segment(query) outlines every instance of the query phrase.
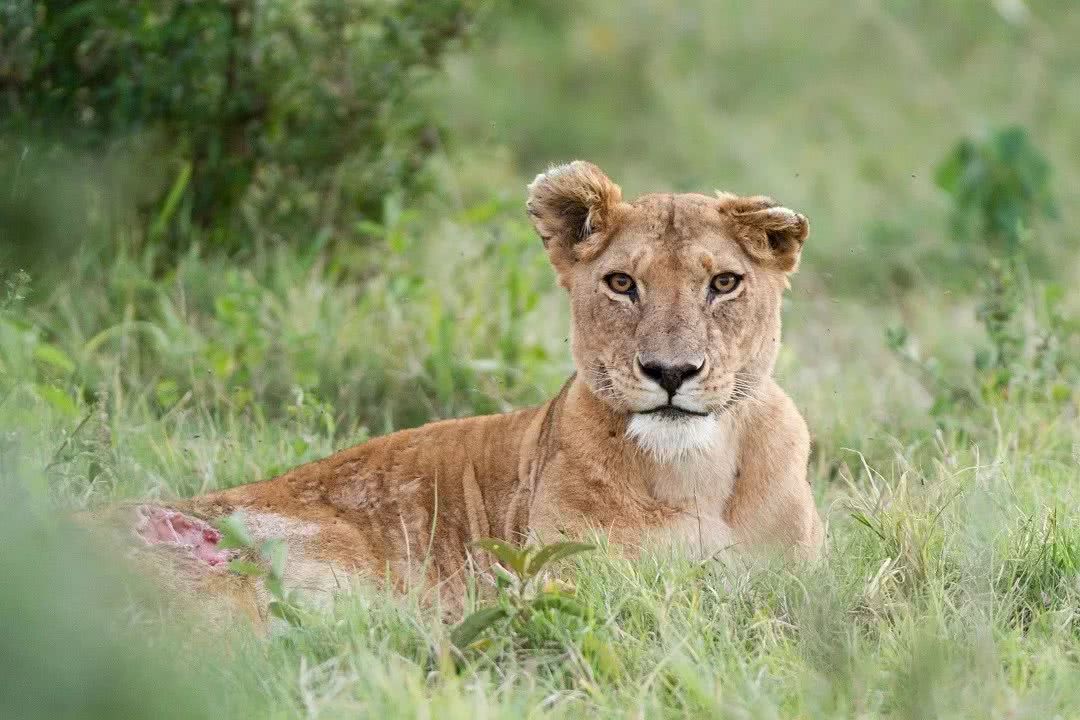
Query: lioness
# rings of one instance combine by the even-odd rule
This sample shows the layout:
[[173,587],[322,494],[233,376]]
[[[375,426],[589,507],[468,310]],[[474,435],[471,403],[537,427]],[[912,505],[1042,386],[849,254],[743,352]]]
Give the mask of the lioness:
[[541,406],[500,415],[442,421],[381,437],[272,479],[177,502],[136,504],[121,511],[122,522],[155,557],[171,556],[167,574],[178,588],[233,596],[254,614],[265,605],[259,581],[231,573],[212,521],[239,512],[256,541],[282,537],[289,545],[286,585],[331,592],[351,573],[390,578],[400,587],[416,581],[459,591],[470,541],[489,536],[515,542],[573,536],[597,529],[631,550],[649,541],[676,542],[706,556],[727,548],[774,546],[814,557],[824,535],[806,477],[809,443],[807,427],[792,402],[771,377],[780,342],[781,299],[808,232],[807,218],[764,197],[653,193],[626,203],[618,186],[593,164],[577,160],[540,175],[528,186],[527,212],[572,303],[572,354],[577,369],[554,399]]

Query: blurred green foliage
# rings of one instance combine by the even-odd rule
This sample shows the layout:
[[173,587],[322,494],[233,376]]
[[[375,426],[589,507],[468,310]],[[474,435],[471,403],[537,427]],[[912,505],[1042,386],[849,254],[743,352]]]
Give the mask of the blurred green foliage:
[[[669,0],[492,3],[392,0],[42,1],[0,3],[0,457],[0,717],[57,716],[380,717],[1069,717],[1078,705],[1080,531],[1070,513],[1080,480],[1080,296],[1073,292],[1080,183],[1079,9],[1074,1],[865,0],[839,11],[830,3]],[[388,431],[439,418],[509,410],[549,398],[571,371],[566,300],[522,211],[524,183],[547,164],[578,156],[596,160],[632,195],[656,189],[763,191],[808,214],[814,230],[785,305],[784,344],[776,371],[814,433],[809,477],[829,525],[829,551],[818,565],[755,572],[674,553],[628,560],[602,550],[581,555],[514,602],[515,577],[476,575],[474,637],[462,654],[443,618],[415,594],[347,593],[333,612],[310,611],[269,638],[207,636],[207,625],[159,611],[156,598],[130,600],[115,563],[90,556],[85,535],[49,520],[63,511],[132,498],[185,496],[258,480]],[[560,608],[509,618],[536,589]],[[1045,223],[1052,195],[1063,222]],[[279,549],[261,555],[272,577]]]
[[969,263],[982,270],[975,315],[984,330],[987,342],[973,351],[973,368],[954,374],[943,372],[936,358],[920,358],[904,327],[886,329],[887,345],[915,370],[933,399],[929,412],[940,422],[970,426],[972,406],[991,412],[1009,402],[1047,403],[1049,411],[1057,413],[1071,404],[1074,386],[1080,381],[1080,319],[1071,314],[1065,302],[1065,285],[1032,281],[1024,259],[1025,243],[1030,244],[1032,233],[1026,229],[1041,217],[1058,217],[1049,181],[1051,166],[1033,145],[1022,127],[1003,128],[982,141],[962,139],[938,167],[937,182],[953,199],[953,233],[958,244],[969,248]]
[[237,0],[103,0],[13,0],[0,8],[0,148],[18,157],[33,137],[45,144],[45,154],[83,152],[122,158],[136,175],[146,238],[171,253],[204,236],[203,243],[230,250],[249,247],[253,239],[282,240],[307,245],[341,235],[359,218],[378,218],[386,195],[411,191],[422,181],[427,157],[440,145],[440,132],[416,92],[439,65],[445,52],[468,34],[477,3],[472,0],[314,0],[310,2]]
[[175,626],[149,622],[140,614],[156,607],[155,597],[142,585],[126,576],[121,565],[110,558],[84,529],[78,529],[27,497],[26,488],[34,486],[29,473],[24,474],[9,443],[0,439],[0,490],[5,500],[0,512],[0,639],[0,718],[107,720],[115,718],[191,718],[234,716],[249,696],[225,686],[223,674],[212,669],[222,658],[212,658],[210,634],[195,626],[184,638]]
[[[979,268],[968,262],[973,249],[998,251],[983,238],[961,238],[944,231],[955,204],[935,182],[936,166],[961,137],[982,138],[997,128],[1024,126],[1028,139],[1021,152],[1036,148],[1053,163],[1055,191],[1063,215],[1080,204],[1080,83],[1072,82],[1072,69],[1080,67],[1080,45],[1068,39],[1080,31],[1080,12],[1074,0],[1027,2],[867,0],[845,6],[819,2],[746,3],[733,0],[596,0],[585,2],[504,3],[471,50],[449,60],[449,82],[435,86],[450,125],[479,148],[499,148],[519,176],[530,178],[550,163],[581,157],[599,163],[630,197],[659,188],[704,192],[714,189],[767,194],[809,216],[812,231],[803,264],[828,293],[889,302],[924,284],[963,292],[977,286]],[[1042,258],[1037,269],[1042,275],[1072,268],[1065,262],[1080,237],[1069,221],[1040,234],[1042,213],[1027,216],[1035,233],[1026,250]],[[1034,168],[1030,158],[998,155],[993,173],[1016,159],[1020,174]]]
[[1008,404],[1020,402],[1035,404],[1054,415],[1067,411],[1080,395],[1080,318],[1066,303],[1064,285],[1033,282],[1022,263],[1015,259],[1008,261],[992,261],[987,267],[974,315],[983,329],[984,339],[970,351],[972,365],[961,369],[945,369],[936,357],[923,357],[905,327],[886,328],[886,343],[911,368],[932,399],[929,411],[939,424],[971,429]]
[[1011,125],[982,140],[963,139],[937,168],[937,183],[952,199],[954,206],[954,231],[960,239],[973,239],[975,235],[993,251],[1010,255],[1020,251],[1025,228],[1030,228],[1040,217],[1057,218],[1057,206],[1050,188],[1051,167],[1047,159],[1033,144],[1026,129]]

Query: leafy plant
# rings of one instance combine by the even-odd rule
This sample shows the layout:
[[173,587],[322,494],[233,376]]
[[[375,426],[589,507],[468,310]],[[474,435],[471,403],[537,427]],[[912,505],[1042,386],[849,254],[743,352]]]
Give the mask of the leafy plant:
[[343,234],[358,216],[378,217],[385,194],[413,189],[423,180],[426,158],[439,147],[440,131],[419,92],[455,42],[469,34],[476,7],[474,0],[410,0],[389,3],[372,0],[319,0],[303,3],[280,0],[117,2],[110,0],[16,0],[0,6],[0,133],[14,140],[16,155],[33,139],[63,146],[65,150],[126,157],[132,161],[148,240],[173,250],[185,247],[203,230],[212,244],[233,250],[252,238],[244,229],[309,242],[313,234]]
[[917,375],[932,398],[931,414],[940,418],[959,411],[1024,399],[1061,403],[1072,397],[1076,383],[1080,380],[1076,343],[1080,329],[1080,319],[1069,316],[1064,303],[1064,290],[1060,285],[1050,284],[1039,288],[1027,283],[1018,263],[991,262],[976,313],[988,341],[974,351],[972,361],[972,372],[949,374],[937,358],[921,356],[905,327],[886,329],[886,343]]
[[1050,166],[1021,127],[1007,127],[983,141],[962,140],[938,168],[938,184],[952,196],[954,207],[954,233],[958,241],[965,241],[977,230],[998,255],[987,260],[976,315],[989,343],[975,350],[972,373],[949,376],[935,357],[921,358],[905,327],[891,328],[886,331],[886,344],[914,370],[933,398],[931,414],[938,417],[979,405],[993,405],[1018,396],[1062,402],[1070,397],[1076,377],[1071,345],[1076,337],[1076,321],[1066,315],[1061,286],[1051,285],[1037,289],[1029,280],[1019,251],[1029,242],[1030,227],[1038,217],[1056,217],[1056,208],[1049,185]]
[[277,617],[296,627],[303,626],[303,617],[297,589],[286,591],[284,584],[284,574],[288,547],[282,539],[271,539],[257,545],[252,539],[240,515],[234,514],[219,520],[215,525],[222,535],[219,545],[222,549],[246,550],[256,560],[237,558],[230,561],[229,570],[239,575],[262,578],[265,586],[272,598],[267,609],[270,615]]
[[1057,218],[1057,208],[1050,186],[1050,165],[1021,126],[1009,126],[981,140],[962,139],[937,169],[936,183],[953,199],[954,232],[958,238],[967,239],[977,232],[991,249],[1013,254],[1021,249],[1025,229],[1032,227],[1037,218]]
[[596,549],[592,544],[565,542],[537,547],[532,546],[516,547],[504,541],[484,538],[473,545],[490,553],[499,562],[491,567],[496,579],[497,596],[494,603],[478,608],[453,629],[450,639],[456,647],[462,650],[483,645],[480,635],[499,626],[505,630],[503,634],[514,636],[539,613],[563,613],[578,617],[585,617],[589,611],[574,599],[572,586],[552,581],[538,586],[546,568],[559,561],[580,553]]

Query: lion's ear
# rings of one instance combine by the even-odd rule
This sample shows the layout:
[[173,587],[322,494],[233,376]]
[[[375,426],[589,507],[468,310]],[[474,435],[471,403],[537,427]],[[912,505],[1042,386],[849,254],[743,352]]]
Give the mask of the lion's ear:
[[770,198],[769,197],[732,198],[726,208],[731,216],[745,231],[739,234],[748,252],[766,264],[784,272],[794,272],[797,268],[803,245],[809,233],[808,220],[804,215],[778,204]]
[[555,254],[571,249],[594,234],[610,228],[615,210],[621,201],[621,190],[594,164],[580,160],[551,168],[548,172],[538,175],[528,187],[527,211],[534,227],[555,261]]

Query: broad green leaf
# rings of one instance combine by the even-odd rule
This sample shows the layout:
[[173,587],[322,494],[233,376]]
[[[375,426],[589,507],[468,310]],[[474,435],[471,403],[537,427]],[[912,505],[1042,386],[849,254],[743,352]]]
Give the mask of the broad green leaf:
[[500,565],[495,564],[492,568],[492,572],[496,577],[497,587],[501,588],[514,586],[517,582],[517,579]]
[[302,619],[300,613],[294,606],[276,600],[269,603],[268,608],[270,614],[284,620],[294,627],[302,627]]
[[473,545],[485,550],[494,556],[501,564],[510,568],[521,578],[525,578],[527,572],[528,548],[519,549],[503,541],[489,538],[476,541]]
[[68,393],[52,385],[39,384],[36,387],[38,394],[55,410],[67,416],[73,417],[78,414],[78,409],[75,402]]
[[620,676],[623,671],[623,666],[618,654],[610,643],[590,633],[583,639],[582,646],[583,654],[591,660],[604,677],[611,678]]
[[531,605],[534,610],[541,612],[551,609],[581,618],[585,618],[588,612],[586,607],[576,600],[567,596],[556,594],[546,594],[546,593],[534,599]]
[[594,550],[595,546],[587,543],[569,542],[564,542],[544,546],[529,560],[527,568],[528,576],[534,576],[542,570],[544,566],[583,552]]
[[267,590],[271,596],[279,600],[287,600],[287,594],[285,593],[282,576],[271,573],[264,576],[264,583]]
[[234,514],[217,520],[215,526],[223,535],[218,546],[225,549],[234,549],[249,548],[254,544],[240,514]]
[[456,647],[464,649],[484,631],[508,616],[508,611],[500,607],[488,607],[475,611],[464,619],[451,633],[451,641]]
[[284,576],[285,567],[288,549],[286,543],[280,539],[273,539],[262,543],[261,550],[262,555],[268,559],[271,569],[271,573],[275,576],[280,577]]
[[245,560],[237,559],[229,562],[228,567],[231,572],[245,576],[260,576],[264,574],[265,570],[257,564]]
[[946,159],[938,166],[935,179],[938,186],[946,192],[954,195],[959,187],[959,182],[966,168],[970,164],[974,149],[970,142],[965,141],[960,143]]
[[56,346],[49,344],[40,344],[35,348],[34,353],[35,359],[64,373],[71,373],[75,371],[76,366],[69,356]]
[[159,405],[164,408],[171,408],[179,401],[180,397],[179,386],[174,380],[168,379],[162,379],[155,386],[155,397]]

